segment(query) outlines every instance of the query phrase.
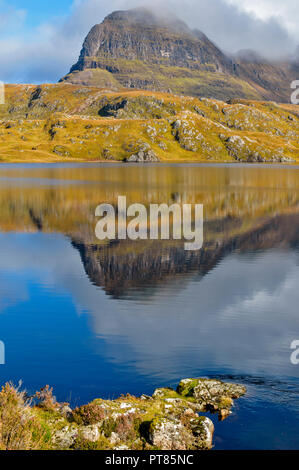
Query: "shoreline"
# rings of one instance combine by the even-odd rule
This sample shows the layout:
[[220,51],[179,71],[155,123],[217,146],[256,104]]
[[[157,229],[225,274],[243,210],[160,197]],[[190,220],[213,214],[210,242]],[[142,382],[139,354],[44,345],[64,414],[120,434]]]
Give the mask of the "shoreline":
[[39,160],[29,160],[10,160],[6,161],[0,160],[0,167],[6,165],[29,164],[66,164],[85,164],[89,165],[96,164],[114,165],[119,164],[131,167],[146,167],[172,165],[176,165],[217,166],[253,167],[294,167],[299,166],[299,161],[293,162],[248,162],[226,161],[217,160],[213,161],[207,160],[203,161],[189,160],[165,160],[157,162],[130,162],[119,160],[86,160],[70,159],[67,161],[64,159],[47,160],[43,159]]
[[176,389],[168,388],[157,388],[151,396],[143,395],[139,397],[124,395],[114,400],[96,399],[72,410],[67,403],[58,403],[53,395],[53,389],[47,386],[29,398],[25,392],[7,382],[0,392],[0,450],[143,450],[209,450],[213,448],[214,423],[206,416],[199,413],[217,414],[220,422],[232,414],[231,410],[235,400],[245,395],[247,391],[245,386],[212,379],[200,378],[182,379]]

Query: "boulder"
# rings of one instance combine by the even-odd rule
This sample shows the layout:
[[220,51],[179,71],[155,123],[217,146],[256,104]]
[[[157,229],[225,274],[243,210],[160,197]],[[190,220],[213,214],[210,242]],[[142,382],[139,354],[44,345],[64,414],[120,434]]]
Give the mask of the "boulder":
[[113,432],[112,432],[109,440],[112,445],[116,445],[120,444],[121,440],[119,435],[117,433]]
[[152,396],[154,398],[165,398],[169,397],[169,393],[175,391],[171,388],[167,387],[163,388],[159,388],[155,390]]
[[78,428],[73,427],[69,426],[67,426],[61,430],[56,432],[53,437],[53,441],[56,446],[60,449],[66,449],[71,448],[74,444],[77,438],[78,434]]
[[65,404],[64,404],[60,407],[59,411],[61,415],[70,421],[72,420],[73,413],[72,410],[69,405]]
[[187,398],[188,397],[195,399],[198,406],[201,411],[218,411],[221,418],[227,417],[230,414],[225,412],[230,410],[233,405],[233,400],[245,395],[246,391],[246,387],[238,384],[226,383],[218,380],[210,379],[185,379],[180,382],[177,389],[177,393]]
[[83,439],[92,442],[96,442],[99,440],[100,436],[100,434],[99,429],[97,425],[89,425],[91,426],[86,426],[81,429],[81,434]]
[[211,420],[205,417],[200,417],[190,410],[186,415],[186,411],[180,419],[172,418],[157,418],[152,421],[150,425],[149,436],[149,442],[154,446],[162,450],[179,450],[202,449],[211,449],[212,445],[214,430],[214,426]]
[[153,150],[139,150],[138,153],[131,155],[126,161],[130,163],[143,163],[153,162],[157,162],[161,161],[159,159]]
[[187,430],[181,422],[177,420],[171,420],[164,418],[159,418],[153,420],[150,425],[149,436],[149,442],[154,446],[162,450],[186,450],[191,448],[193,443],[193,435],[191,431]]
[[213,435],[215,430],[213,422],[209,418],[205,417],[201,417],[197,416],[197,417],[190,419],[190,427],[194,436],[196,439],[197,447],[201,449],[211,449],[213,441]]

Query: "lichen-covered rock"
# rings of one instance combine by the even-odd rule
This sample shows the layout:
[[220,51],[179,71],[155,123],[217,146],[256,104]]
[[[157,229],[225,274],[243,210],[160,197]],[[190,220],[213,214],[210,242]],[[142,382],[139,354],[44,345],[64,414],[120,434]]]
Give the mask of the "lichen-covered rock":
[[169,397],[169,392],[174,391],[172,388],[159,388],[155,390],[152,396],[154,398],[158,398]]
[[185,413],[179,418],[168,417],[166,418],[156,418],[151,422],[149,432],[149,442],[154,446],[160,449],[167,450],[178,450],[211,449],[212,445],[214,430],[214,426],[211,420],[205,417],[200,417],[190,410],[189,411],[189,415]]
[[66,426],[65,428],[56,432],[55,433],[53,437],[53,442],[56,447],[60,449],[67,449],[71,448],[74,444],[79,433],[78,428],[70,426]]
[[71,408],[70,407],[70,406],[64,404],[64,405],[60,407],[59,411],[61,415],[70,421],[72,420],[72,413],[73,413]]
[[217,380],[209,379],[199,379],[197,385],[195,386],[193,395],[197,401],[204,400],[209,400],[215,398],[219,399],[220,401],[222,397],[231,399],[235,399],[240,397],[246,393],[246,387],[237,384],[225,383]]
[[223,382],[218,380],[208,379],[183,379],[180,383],[177,389],[177,393],[185,397],[193,398],[202,411],[208,410],[213,411],[218,411],[222,418],[229,415],[221,410],[229,411],[233,405],[233,399],[241,398],[246,392],[246,387],[241,385]]
[[112,445],[116,445],[120,444],[121,440],[120,436],[117,433],[113,432],[112,432],[110,437],[109,440]]
[[235,160],[240,162],[257,163],[263,163],[267,162],[276,163],[283,162],[281,163],[293,162],[294,160],[290,157],[284,155],[284,148],[279,148],[274,151],[270,148],[268,148],[256,141],[248,137],[241,138],[239,135],[234,135],[227,138],[223,138],[223,136],[219,136],[221,140],[225,141],[226,148],[230,156],[232,156]]
[[211,449],[212,447],[214,430],[215,430],[213,422],[209,418],[205,417],[200,417],[191,418],[190,423],[190,427],[194,436],[196,439],[196,444],[198,448],[205,449]]
[[98,425],[89,425],[91,426],[86,426],[81,429],[81,434],[83,439],[92,442],[97,442],[100,437],[100,434]]
[[167,450],[185,450],[189,449],[193,447],[194,440],[192,432],[186,428],[183,424],[176,420],[171,420],[164,418],[159,418],[153,420],[150,425],[149,436],[149,442],[154,446],[160,449]]
[[178,394],[183,396],[186,397],[190,396],[191,397],[193,396],[193,392],[195,387],[198,383],[198,379],[193,379],[190,378],[186,379],[182,379],[177,388],[177,392]]
[[142,163],[155,162],[159,162],[159,158],[157,156],[154,151],[150,150],[141,150],[136,154],[134,154],[130,156],[127,160],[127,162],[132,163]]
[[177,120],[172,124],[173,132],[172,130],[173,135],[183,149],[193,152],[197,152],[199,149],[200,141],[204,138],[198,131],[195,125],[194,121],[190,120],[190,116],[188,120],[186,115],[186,119],[182,120]]

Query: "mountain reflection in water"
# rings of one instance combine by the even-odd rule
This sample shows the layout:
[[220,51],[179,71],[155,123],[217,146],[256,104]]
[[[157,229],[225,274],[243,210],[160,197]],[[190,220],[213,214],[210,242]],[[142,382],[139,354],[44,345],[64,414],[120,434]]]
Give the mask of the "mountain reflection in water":
[[[176,384],[181,377],[206,375],[244,382],[248,387],[248,395],[239,401],[232,417],[216,426],[216,448],[298,448],[298,397],[299,368],[290,363],[290,343],[299,337],[298,292],[299,268],[299,180],[297,167],[162,165],[140,167],[119,165],[73,165],[5,165],[0,168],[0,338],[6,344],[7,364],[0,369],[1,381],[22,379],[30,392],[48,383],[53,386],[59,399],[82,403],[97,397],[113,397],[123,393],[151,393],[156,386]],[[126,195],[129,203],[203,203],[205,212],[204,245],[200,252],[186,252],[182,241],[120,241],[98,244],[94,236],[96,205],[105,202],[116,204],[118,195]]]

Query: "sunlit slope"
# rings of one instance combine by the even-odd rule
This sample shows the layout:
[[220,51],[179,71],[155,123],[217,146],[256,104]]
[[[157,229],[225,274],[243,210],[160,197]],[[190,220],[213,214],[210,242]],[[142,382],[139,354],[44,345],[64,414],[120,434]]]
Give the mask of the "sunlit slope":
[[299,119],[298,106],[256,101],[238,100],[227,102],[202,98],[200,99],[156,92],[138,90],[130,91],[126,90],[116,91],[78,85],[59,84],[38,86],[30,85],[6,85],[6,104],[0,107],[0,160],[5,161],[64,161],[83,160],[90,161],[109,160],[122,161],[141,151],[146,152],[151,149],[161,161],[268,162],[284,162],[299,161]]

